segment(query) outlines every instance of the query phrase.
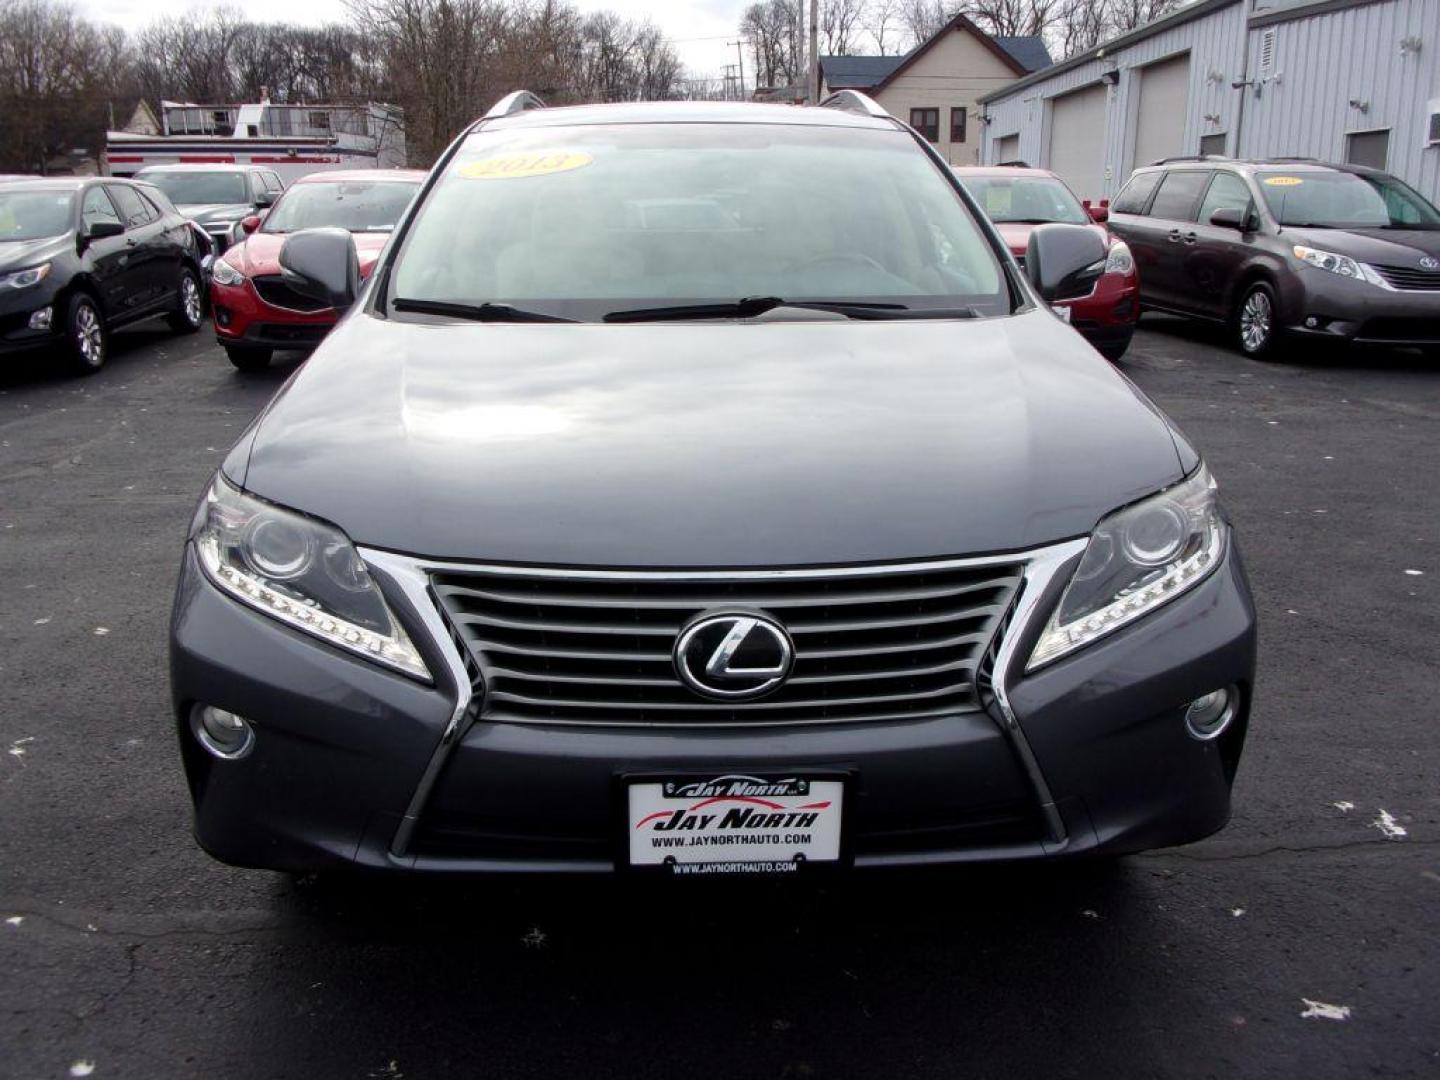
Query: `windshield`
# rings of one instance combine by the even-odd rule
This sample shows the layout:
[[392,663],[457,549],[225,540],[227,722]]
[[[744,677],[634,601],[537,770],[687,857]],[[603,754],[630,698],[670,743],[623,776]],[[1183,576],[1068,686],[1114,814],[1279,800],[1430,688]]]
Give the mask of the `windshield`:
[[791,300],[881,300],[911,308],[973,308],[982,313],[1009,311],[1009,295],[999,265],[953,187],[907,133],[816,126],[694,123],[578,126],[477,133],[470,137],[422,206],[397,258],[390,294],[396,298],[469,304],[506,304],[548,314],[591,320],[619,310],[766,296]]
[[342,228],[352,232],[390,232],[418,189],[418,184],[386,181],[301,183],[291,188],[278,202],[266,218],[262,232],[283,233],[307,228],[329,226]]
[[0,242],[32,240],[65,234],[73,227],[73,193],[68,191],[31,191],[0,193]]
[[962,182],[994,223],[1012,222],[1090,224],[1090,219],[1082,205],[1062,182],[1048,177],[1027,176],[1003,177],[981,176],[963,176]]
[[159,188],[176,204],[247,204],[251,202],[244,174],[231,171],[193,172],[143,171],[135,176]]
[[1260,189],[1271,212],[1282,226],[1349,228],[1440,229],[1440,212],[1420,195],[1394,177],[1379,175],[1359,175],[1350,173],[1270,170],[1257,173]]

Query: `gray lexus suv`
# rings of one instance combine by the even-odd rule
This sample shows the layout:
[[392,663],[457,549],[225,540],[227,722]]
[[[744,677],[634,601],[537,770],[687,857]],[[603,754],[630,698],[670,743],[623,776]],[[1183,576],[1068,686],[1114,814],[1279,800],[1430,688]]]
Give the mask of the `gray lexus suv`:
[[1173,158],[1136,171],[1111,206],[1109,227],[1129,245],[1138,268],[1142,308],[1227,322],[1238,350],[1257,358],[1274,358],[1288,344],[1320,343],[1418,346],[1440,358],[1440,210],[1393,175],[1359,166],[1325,164],[1308,159],[1235,160],[1219,157]]
[[348,313],[229,453],[198,507],[184,552],[170,635],[174,710],[201,846],[227,863],[286,870],[565,871],[676,874],[774,873],[1113,854],[1195,840],[1222,827],[1251,711],[1256,619],[1241,560],[1209,471],[1175,425],[1051,311],[1049,303],[1087,293],[1106,262],[1103,241],[1083,225],[1036,228],[1023,271],[926,140],[853,91],[811,108],[709,102],[546,108],[523,91],[502,101],[445,152],[362,287],[350,236],[323,228],[290,235],[280,260],[292,287]]

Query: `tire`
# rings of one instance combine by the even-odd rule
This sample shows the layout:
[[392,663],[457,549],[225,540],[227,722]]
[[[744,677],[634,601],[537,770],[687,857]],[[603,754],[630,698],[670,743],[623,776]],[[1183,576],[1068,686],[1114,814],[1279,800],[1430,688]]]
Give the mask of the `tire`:
[[257,372],[265,370],[269,365],[273,353],[272,349],[266,348],[224,345],[228,359],[237,370],[244,372]]
[[187,334],[196,332],[202,327],[204,320],[204,304],[198,278],[192,269],[187,266],[181,269],[178,283],[176,309],[166,317],[171,329],[177,333]]
[[94,297],[80,291],[72,296],[67,308],[65,331],[65,348],[71,369],[81,375],[93,374],[101,369],[108,358],[109,335],[103,317]]
[[1232,331],[1236,347],[1246,356],[1258,360],[1272,360],[1277,358],[1280,351],[1282,334],[1278,324],[1278,310],[1274,290],[1263,280],[1248,285],[1236,306],[1232,319]]

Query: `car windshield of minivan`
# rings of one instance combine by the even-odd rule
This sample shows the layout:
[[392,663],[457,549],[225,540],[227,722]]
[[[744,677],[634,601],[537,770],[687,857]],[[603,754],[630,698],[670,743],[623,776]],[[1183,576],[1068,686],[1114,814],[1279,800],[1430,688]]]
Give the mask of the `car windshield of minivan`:
[[68,192],[42,191],[0,193],[0,241],[26,241],[61,235],[73,228],[73,195]]
[[284,195],[266,218],[262,232],[281,233],[316,227],[338,227],[353,232],[390,232],[418,189],[415,183],[381,182],[317,182],[296,185]]
[[176,204],[196,205],[205,204],[238,204],[251,202],[244,174],[232,172],[169,172],[157,171],[143,173],[136,177],[159,188]]
[[841,308],[813,315],[829,319],[861,311],[873,318],[887,309],[892,317],[995,314],[1010,311],[1011,297],[1001,267],[955,189],[907,133],[815,125],[658,124],[549,127],[475,133],[469,138],[423,204],[396,259],[388,294],[399,312],[447,303],[491,317],[519,312],[585,320],[643,321],[642,309],[656,308],[656,318],[748,317],[785,303],[822,302]]
[[1440,211],[1412,189],[1393,177],[1380,175],[1362,175],[1340,172],[1289,172],[1282,170],[1269,170],[1256,173],[1260,189],[1271,212],[1282,226],[1330,228],[1440,229]]
[[1073,194],[1059,181],[1044,177],[966,177],[963,183],[994,223],[1050,223],[1089,224],[1090,218]]

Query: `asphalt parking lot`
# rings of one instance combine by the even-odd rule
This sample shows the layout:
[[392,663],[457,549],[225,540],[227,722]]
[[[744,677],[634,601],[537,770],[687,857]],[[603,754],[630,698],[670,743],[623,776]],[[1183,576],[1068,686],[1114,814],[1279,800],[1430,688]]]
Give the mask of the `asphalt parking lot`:
[[158,325],[118,333],[110,366],[90,380],[69,380],[38,357],[0,361],[0,782],[0,1075],[7,1077],[967,1077],[1440,1076],[1440,370],[1404,352],[1309,358],[1282,367],[1246,362],[1195,325],[1149,317],[1121,368],[1175,417],[1206,455],[1241,535],[1262,619],[1258,699],[1230,828],[1203,843],[1101,866],[874,877],[821,888],[679,882],[641,891],[588,882],[318,883],[222,867],[194,847],[168,703],[164,635],[184,529],[201,489],[233,440],[294,368],[293,359],[260,376],[237,376],[207,333],[176,339]]

